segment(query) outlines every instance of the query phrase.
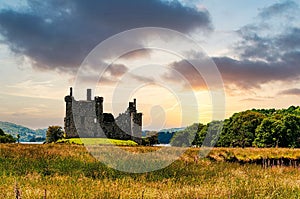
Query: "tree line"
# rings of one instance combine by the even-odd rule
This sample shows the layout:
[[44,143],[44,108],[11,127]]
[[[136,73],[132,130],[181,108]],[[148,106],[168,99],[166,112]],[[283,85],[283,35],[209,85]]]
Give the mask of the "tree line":
[[234,147],[281,147],[300,148],[300,107],[292,106],[286,109],[282,109],[278,110],[274,109],[253,109],[233,114],[230,118],[223,121],[213,121],[205,125],[200,123],[196,123],[179,132],[175,133],[171,141],[171,145],[176,146],[201,146]]

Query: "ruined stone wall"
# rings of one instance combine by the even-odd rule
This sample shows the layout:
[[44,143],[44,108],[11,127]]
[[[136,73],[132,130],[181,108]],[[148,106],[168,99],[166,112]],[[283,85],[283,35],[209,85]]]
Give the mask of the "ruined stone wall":
[[[127,140],[132,139],[135,137],[141,137],[142,133],[142,114],[136,112],[136,100],[133,102],[129,102],[129,106],[125,113],[120,114],[116,119],[111,113],[103,113],[103,97],[96,97],[92,101],[90,95],[90,89],[88,92],[88,100],[84,101],[76,101],[72,95],[72,89],[70,95],[65,97],[66,106],[65,129],[68,138],[79,137],[105,137],[109,138]],[[141,139],[134,139],[139,143]]]

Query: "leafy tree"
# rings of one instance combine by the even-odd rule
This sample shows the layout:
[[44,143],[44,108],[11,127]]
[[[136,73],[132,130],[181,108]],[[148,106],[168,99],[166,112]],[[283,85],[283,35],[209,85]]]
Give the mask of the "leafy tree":
[[183,130],[181,131],[176,132],[172,138],[170,144],[173,146],[177,146],[186,147],[191,146],[193,141],[194,141],[196,134],[199,130],[199,124],[197,123],[192,124],[194,125],[189,126]]
[[258,112],[265,115],[266,116],[270,116],[276,112],[277,111],[273,108],[271,109],[252,109],[252,111],[257,112]]
[[0,136],[4,136],[5,134],[3,130],[1,128],[0,130]]
[[265,118],[261,125],[257,128],[256,133],[256,137],[254,143],[256,146],[261,147],[300,147],[300,117],[296,115],[290,114],[283,115],[282,112],[281,114],[277,114],[270,118]]
[[200,124],[199,125],[198,131],[195,138],[193,142],[193,145],[200,146],[204,145],[207,146],[214,146],[216,143],[218,146],[218,139],[219,135],[222,131],[223,123],[223,121],[212,121],[206,125]]
[[197,132],[194,139],[192,143],[192,145],[201,146],[207,133],[207,125],[202,125],[204,124],[199,123]]
[[283,136],[284,145],[288,147],[300,147],[300,116],[292,115],[293,114],[289,114],[284,117],[284,121],[285,131],[284,131],[286,136]]
[[60,139],[63,138],[64,132],[62,129],[62,127],[58,126],[49,126],[47,131],[46,134],[46,143],[50,143],[55,142]]
[[260,112],[247,110],[249,111],[246,111],[234,114],[233,116],[224,122],[224,126],[219,143],[220,146],[247,147],[250,147],[255,138],[255,132],[257,127],[262,121],[266,116]]
[[142,145],[147,146],[151,146],[155,144],[159,144],[158,139],[158,132],[154,131],[149,131],[151,132],[147,132],[147,137],[143,138],[142,141]]
[[17,141],[19,144],[20,140],[20,134],[17,134]]
[[3,130],[1,128],[0,130],[0,143],[15,143],[16,141],[16,140],[13,136],[9,134],[5,134]]
[[279,133],[281,130],[283,125],[281,121],[274,118],[265,118],[259,126],[257,127],[256,132],[256,137],[253,144],[259,147],[273,147],[278,146],[280,138],[280,134]]

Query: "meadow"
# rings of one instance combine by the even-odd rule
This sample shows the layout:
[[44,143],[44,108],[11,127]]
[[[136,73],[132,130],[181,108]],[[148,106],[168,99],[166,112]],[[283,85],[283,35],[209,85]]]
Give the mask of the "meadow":
[[61,139],[57,141],[57,143],[61,143],[76,144],[83,145],[81,144],[90,145],[98,144],[101,145],[109,145],[126,146],[135,146],[139,145],[135,142],[131,140],[122,140],[103,138],[70,138],[68,139]]
[[[300,156],[300,149],[292,149],[222,148],[216,148],[211,151],[207,158],[197,158],[201,148],[190,148],[176,161],[164,169],[152,172],[140,174],[127,173],[115,170],[96,160],[87,151],[83,145],[65,144],[26,145],[16,144],[0,144],[0,198],[15,198],[15,190],[18,189],[21,193],[22,199],[42,199],[46,193],[47,198],[55,199],[62,198],[300,198],[300,172],[297,166],[273,166],[265,167],[252,160],[266,158],[278,159],[283,158],[297,160]],[[135,153],[143,153],[160,149],[157,147],[123,147],[122,149]]]

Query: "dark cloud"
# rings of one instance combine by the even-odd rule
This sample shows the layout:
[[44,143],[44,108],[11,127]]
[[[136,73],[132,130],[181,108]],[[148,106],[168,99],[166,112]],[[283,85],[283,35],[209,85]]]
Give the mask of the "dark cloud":
[[300,28],[294,27],[287,29],[287,31],[283,34],[282,34],[278,37],[275,40],[276,45],[281,49],[285,50],[286,51],[295,51],[300,50]]
[[128,70],[128,69],[125,65],[121,64],[113,64],[111,65],[107,68],[106,73],[109,73],[110,76],[115,77],[119,77],[126,73]]
[[300,89],[296,88],[294,88],[290,89],[284,90],[278,93],[280,95],[299,95],[300,97]]
[[[177,1],[173,1],[169,2],[157,0],[109,0],[93,1],[71,0],[62,1],[58,0],[41,1],[35,0],[27,0],[29,8],[21,10],[0,10],[0,32],[4,38],[4,42],[8,45],[13,52],[29,57],[35,66],[44,69],[57,69],[69,70],[79,65],[90,50],[100,42],[116,33],[129,29],[148,26],[169,28],[184,32],[188,32],[198,28],[205,30],[211,30],[210,16],[208,12],[184,6]],[[128,45],[132,42],[139,42],[138,39],[134,41],[128,41]]]
[[[300,30],[293,22],[296,15],[292,16],[291,10],[300,12],[299,5],[292,1],[286,1],[282,3],[277,3],[269,7],[265,8],[260,12],[259,17],[263,18],[255,23],[246,25],[239,30],[238,31],[242,39],[234,48],[234,51],[238,58],[234,59],[229,57],[218,57],[214,59],[223,77],[226,84],[233,84],[240,88],[246,89],[259,88],[261,84],[268,83],[274,81],[293,82],[299,80],[300,74]],[[264,19],[279,15],[284,13],[285,17],[270,21]]]
[[294,64],[292,61],[286,62],[285,61],[279,62],[265,62],[261,61],[241,60],[243,61],[233,59],[226,57],[218,58],[214,58],[214,60],[219,69],[226,84],[234,84],[239,87],[245,89],[260,88],[260,85],[263,84],[274,81],[281,81],[292,82],[297,80],[300,76],[300,56],[296,55],[293,59],[298,60],[298,64]]
[[201,75],[194,67],[192,64],[185,60],[181,60],[181,61],[174,62],[169,64],[172,70],[170,70],[166,73],[163,76],[164,79],[171,82],[183,84],[183,87],[187,89],[191,87],[198,90],[207,88],[206,84],[204,80]]
[[[248,90],[256,88],[260,88],[261,85],[267,83],[274,81],[280,81],[291,82],[296,81],[300,79],[300,51],[299,54],[291,54],[289,58],[286,60],[278,62],[250,61],[252,60],[238,60],[227,57],[217,57],[213,58],[213,60],[217,66],[222,76],[225,86],[234,85],[239,88]],[[193,88],[198,89],[203,89],[207,88],[204,79],[208,77],[202,77],[195,69],[191,64],[184,60],[180,61],[171,63],[170,66],[175,70],[165,74],[163,78],[169,81],[173,81],[175,83],[182,83],[181,78],[178,73],[182,74],[188,81],[187,81]],[[183,85],[186,87],[188,85]]]
[[[293,23],[294,19],[289,16],[294,14],[288,11],[292,10],[300,12],[299,6],[294,1],[286,1],[282,3],[277,3],[269,7],[262,9],[256,23],[246,25],[242,27],[237,31],[242,39],[234,45],[233,50],[236,58],[226,57],[216,57],[212,58],[219,70],[223,78],[224,84],[228,89],[232,85],[236,88],[243,90],[259,89],[262,84],[278,81],[292,83],[300,79],[300,28]],[[185,60],[172,63],[171,67],[184,75],[190,82],[193,88],[205,88],[205,83],[202,78]],[[179,82],[177,73],[169,73],[165,75],[165,79]],[[286,17],[270,21],[264,19],[270,17],[277,16],[283,13]],[[197,57],[191,52],[191,58]]]
[[138,60],[140,58],[149,58],[149,59],[151,58],[151,54],[153,51],[153,49],[138,49],[140,50],[135,50],[121,56],[120,59],[129,60]]
[[[259,14],[260,17],[264,19],[270,19],[271,17],[278,16],[286,15],[288,11],[289,12],[295,10],[297,7],[298,9],[298,4],[297,4],[293,1],[288,0],[283,2],[277,3],[276,3],[268,7],[262,9],[260,13]],[[287,16],[289,16],[288,14]]]
[[[249,24],[242,27],[237,31],[242,39],[235,47],[235,53],[242,59],[259,60],[263,60],[269,62],[279,61],[283,59],[286,54],[296,51],[300,51],[300,30],[298,25],[300,14],[299,16],[300,10],[298,4],[293,1],[284,1],[286,2],[276,3],[261,10],[259,17],[255,23]],[[270,20],[265,20],[279,15],[279,18],[274,19]],[[284,16],[280,15],[284,14]]]

